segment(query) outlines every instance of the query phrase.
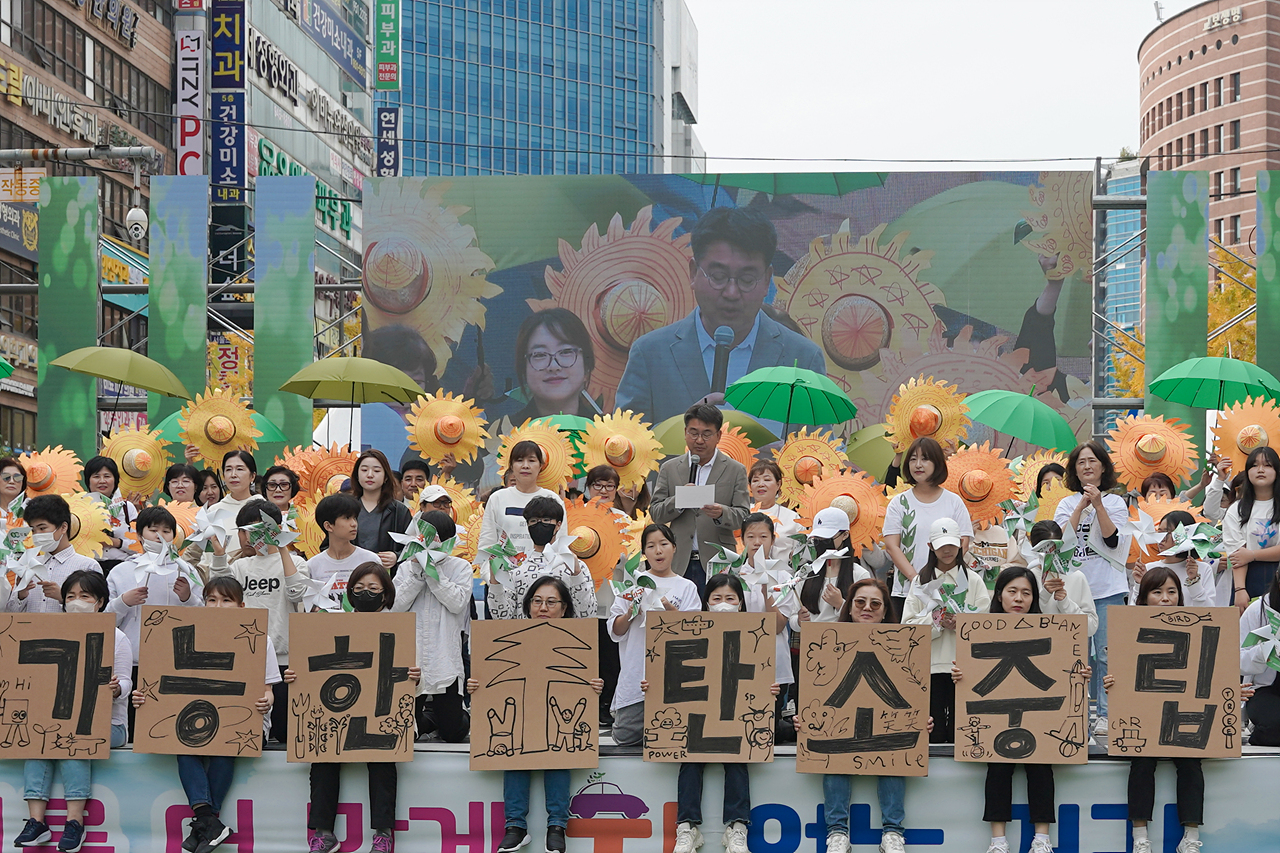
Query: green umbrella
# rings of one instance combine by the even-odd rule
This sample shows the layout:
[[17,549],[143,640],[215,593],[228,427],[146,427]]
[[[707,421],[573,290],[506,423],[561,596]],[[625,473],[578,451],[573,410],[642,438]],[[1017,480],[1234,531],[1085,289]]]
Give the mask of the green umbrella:
[[11,363],[0,357],[0,379],[7,378],[15,371],[15,367]]
[[860,173],[847,173],[804,172],[800,173],[717,173],[687,174],[682,176],[699,184],[720,187],[745,189],[768,194],[807,194],[836,196],[870,187],[883,187],[887,173],[870,172]]
[[1148,387],[1150,393],[1169,402],[1210,410],[1219,410],[1244,401],[1247,397],[1264,398],[1280,398],[1280,381],[1270,373],[1252,363],[1220,357],[1199,357],[1180,362],[1160,374]]
[[857,409],[847,395],[827,376],[799,367],[770,366],[753,371],[727,388],[725,393],[726,401],[738,409],[758,417],[784,422],[788,432],[790,425],[836,425],[855,418]]
[[[746,413],[731,409],[722,410],[725,429],[735,426],[742,430],[753,447],[759,448],[779,440],[770,430]],[[683,413],[664,420],[654,428],[654,434],[660,443],[664,455],[671,456],[683,454],[686,450],[684,432]]]
[[158,362],[144,355],[125,348],[95,346],[76,349],[53,360],[50,364],[80,373],[172,397],[189,399],[191,395],[173,372]]
[[327,399],[347,401],[355,404],[374,403],[410,403],[423,394],[422,389],[405,373],[397,368],[373,359],[349,356],[327,358],[315,361],[292,376],[278,389],[312,399]]
[[851,463],[878,480],[882,480],[895,454],[892,444],[886,437],[886,429],[884,424],[875,424],[856,432],[848,438],[846,445],[846,455]]
[[554,426],[561,432],[578,433],[586,430],[591,424],[592,420],[579,416],[562,413],[533,419],[535,421],[547,423]]
[[[255,411],[251,411],[251,418],[254,425],[263,435],[257,440],[263,442],[287,442],[287,437],[279,427],[263,415]],[[179,444],[184,443],[180,437],[181,428],[178,421],[182,411],[178,411],[168,416],[150,429],[159,431],[163,439]]]
[[1052,407],[1032,395],[999,389],[991,389],[969,395],[964,400],[971,420],[1032,445],[1065,453],[1075,448],[1077,440],[1067,420]]

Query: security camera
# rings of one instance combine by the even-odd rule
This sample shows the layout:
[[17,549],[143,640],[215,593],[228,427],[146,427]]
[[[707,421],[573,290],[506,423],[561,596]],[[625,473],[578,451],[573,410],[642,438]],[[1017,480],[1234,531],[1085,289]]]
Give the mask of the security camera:
[[129,210],[126,217],[126,224],[129,235],[135,240],[143,240],[146,236],[149,222],[147,213],[143,209],[135,207]]

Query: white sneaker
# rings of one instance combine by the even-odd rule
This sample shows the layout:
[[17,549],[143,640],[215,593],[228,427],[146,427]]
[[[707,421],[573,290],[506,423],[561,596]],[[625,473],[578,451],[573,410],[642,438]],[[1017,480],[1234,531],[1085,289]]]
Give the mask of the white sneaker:
[[832,832],[827,837],[826,853],[850,853],[851,849],[849,839],[847,834],[842,832]]
[[1010,853],[1007,844],[1003,844],[997,845],[993,839],[988,848],[986,853]]
[[698,827],[688,822],[683,822],[678,824],[676,831],[676,842],[672,853],[693,853],[703,845],[703,837]]
[[1201,840],[1192,840],[1184,836],[1176,849],[1176,853],[1200,853],[1202,846]]
[[1098,717],[1094,729],[1094,735],[1107,735],[1109,729],[1107,717]]
[[1134,839],[1133,844],[1132,853],[1153,853],[1149,839]]
[[1052,844],[1045,838],[1033,838],[1029,853],[1055,853]]
[[897,832],[887,831],[882,834],[882,839],[879,849],[881,853],[905,853],[904,840],[902,835]]
[[747,827],[745,823],[736,821],[726,826],[722,839],[722,843],[726,853],[749,853],[747,842]]

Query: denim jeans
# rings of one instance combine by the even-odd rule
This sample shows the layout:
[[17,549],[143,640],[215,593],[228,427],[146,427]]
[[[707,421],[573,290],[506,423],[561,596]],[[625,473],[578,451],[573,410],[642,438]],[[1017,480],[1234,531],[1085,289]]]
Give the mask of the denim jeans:
[[[749,824],[751,809],[748,764],[732,763],[722,765],[725,775],[724,788],[723,821],[726,826],[735,821]],[[700,763],[685,763],[680,766],[678,777],[677,810],[677,822],[702,823],[703,772],[707,765]]]
[[225,798],[233,779],[235,758],[228,756],[212,756],[176,755],[179,778],[190,806],[209,805],[215,813],[220,813]]
[[[24,800],[48,801],[51,794],[55,767],[60,771],[64,789],[64,798],[68,800],[87,800],[91,794],[92,761],[88,759],[27,759],[24,764]],[[118,748],[126,745],[128,737],[127,725],[113,725],[111,732],[111,748]]]
[[[503,784],[505,819],[505,826],[527,829],[527,817],[529,809],[532,771],[524,770],[509,770],[503,772]],[[542,771],[547,815],[547,826],[567,827],[570,795],[570,771],[566,769]]]
[[1107,643],[1107,607],[1111,605],[1124,605],[1126,594],[1117,594],[1095,600],[1098,617],[1098,628],[1092,639],[1092,645],[1090,690],[1096,702],[1098,717],[1107,717],[1107,698],[1102,679],[1107,675],[1108,656]]
[[[850,807],[854,776],[839,774],[827,774],[823,776],[824,810],[827,834],[835,832],[849,833]],[[905,777],[879,776],[877,791],[883,830],[904,834],[905,808]]]

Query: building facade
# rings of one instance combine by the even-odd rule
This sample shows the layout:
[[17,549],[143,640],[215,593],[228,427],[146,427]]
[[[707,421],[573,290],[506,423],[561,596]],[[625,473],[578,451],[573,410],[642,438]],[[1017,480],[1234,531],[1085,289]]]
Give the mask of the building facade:
[[668,171],[700,171],[702,152],[693,133],[697,100],[697,32],[683,0],[428,0],[403,5],[401,32],[401,89],[380,95],[378,103],[401,108],[401,175],[424,175],[650,173]]
[[1268,68],[1280,58],[1280,3],[1275,0],[1242,0],[1238,2],[1209,1],[1195,5],[1163,22],[1147,35],[1138,49],[1140,81],[1140,153],[1154,169],[1192,169],[1210,172],[1209,235],[1245,258],[1253,257],[1252,233],[1255,221],[1254,173],[1280,167],[1280,91],[1269,80]]
[[[1109,329],[1106,338],[1125,344],[1127,340],[1124,333],[1132,334],[1141,327],[1143,303],[1142,248],[1142,210],[1106,210],[1098,213],[1104,233],[1103,251],[1106,267],[1099,280],[1102,297],[1102,307],[1106,320],[1121,331]],[[1135,158],[1119,162],[1113,166],[1106,180],[1106,195],[1142,195],[1141,160]],[[1103,342],[1105,350],[1103,360],[1104,367],[1100,380],[1099,397],[1127,397],[1117,386],[1112,357],[1120,353],[1120,349]],[[1097,410],[1094,434],[1108,434],[1123,410]]]
[[[170,114],[172,67],[171,11],[167,0],[0,0],[0,148],[123,146],[155,146],[157,158],[142,165],[139,192],[145,208],[150,175],[172,171],[172,131]],[[30,450],[35,445],[37,304],[35,295],[0,295],[0,353],[18,369],[0,383],[0,450]],[[102,220],[101,274],[104,281],[145,281],[146,272],[145,240],[133,241],[126,230],[126,216],[134,201],[133,163],[102,161],[24,164],[49,175],[90,175],[99,177]],[[36,184],[4,172],[0,184],[0,284],[30,285],[35,282],[39,220],[35,203],[13,193]],[[112,331],[105,342],[118,345],[140,341],[146,334],[145,316],[129,316],[132,308],[128,298],[103,302],[99,329]]]

